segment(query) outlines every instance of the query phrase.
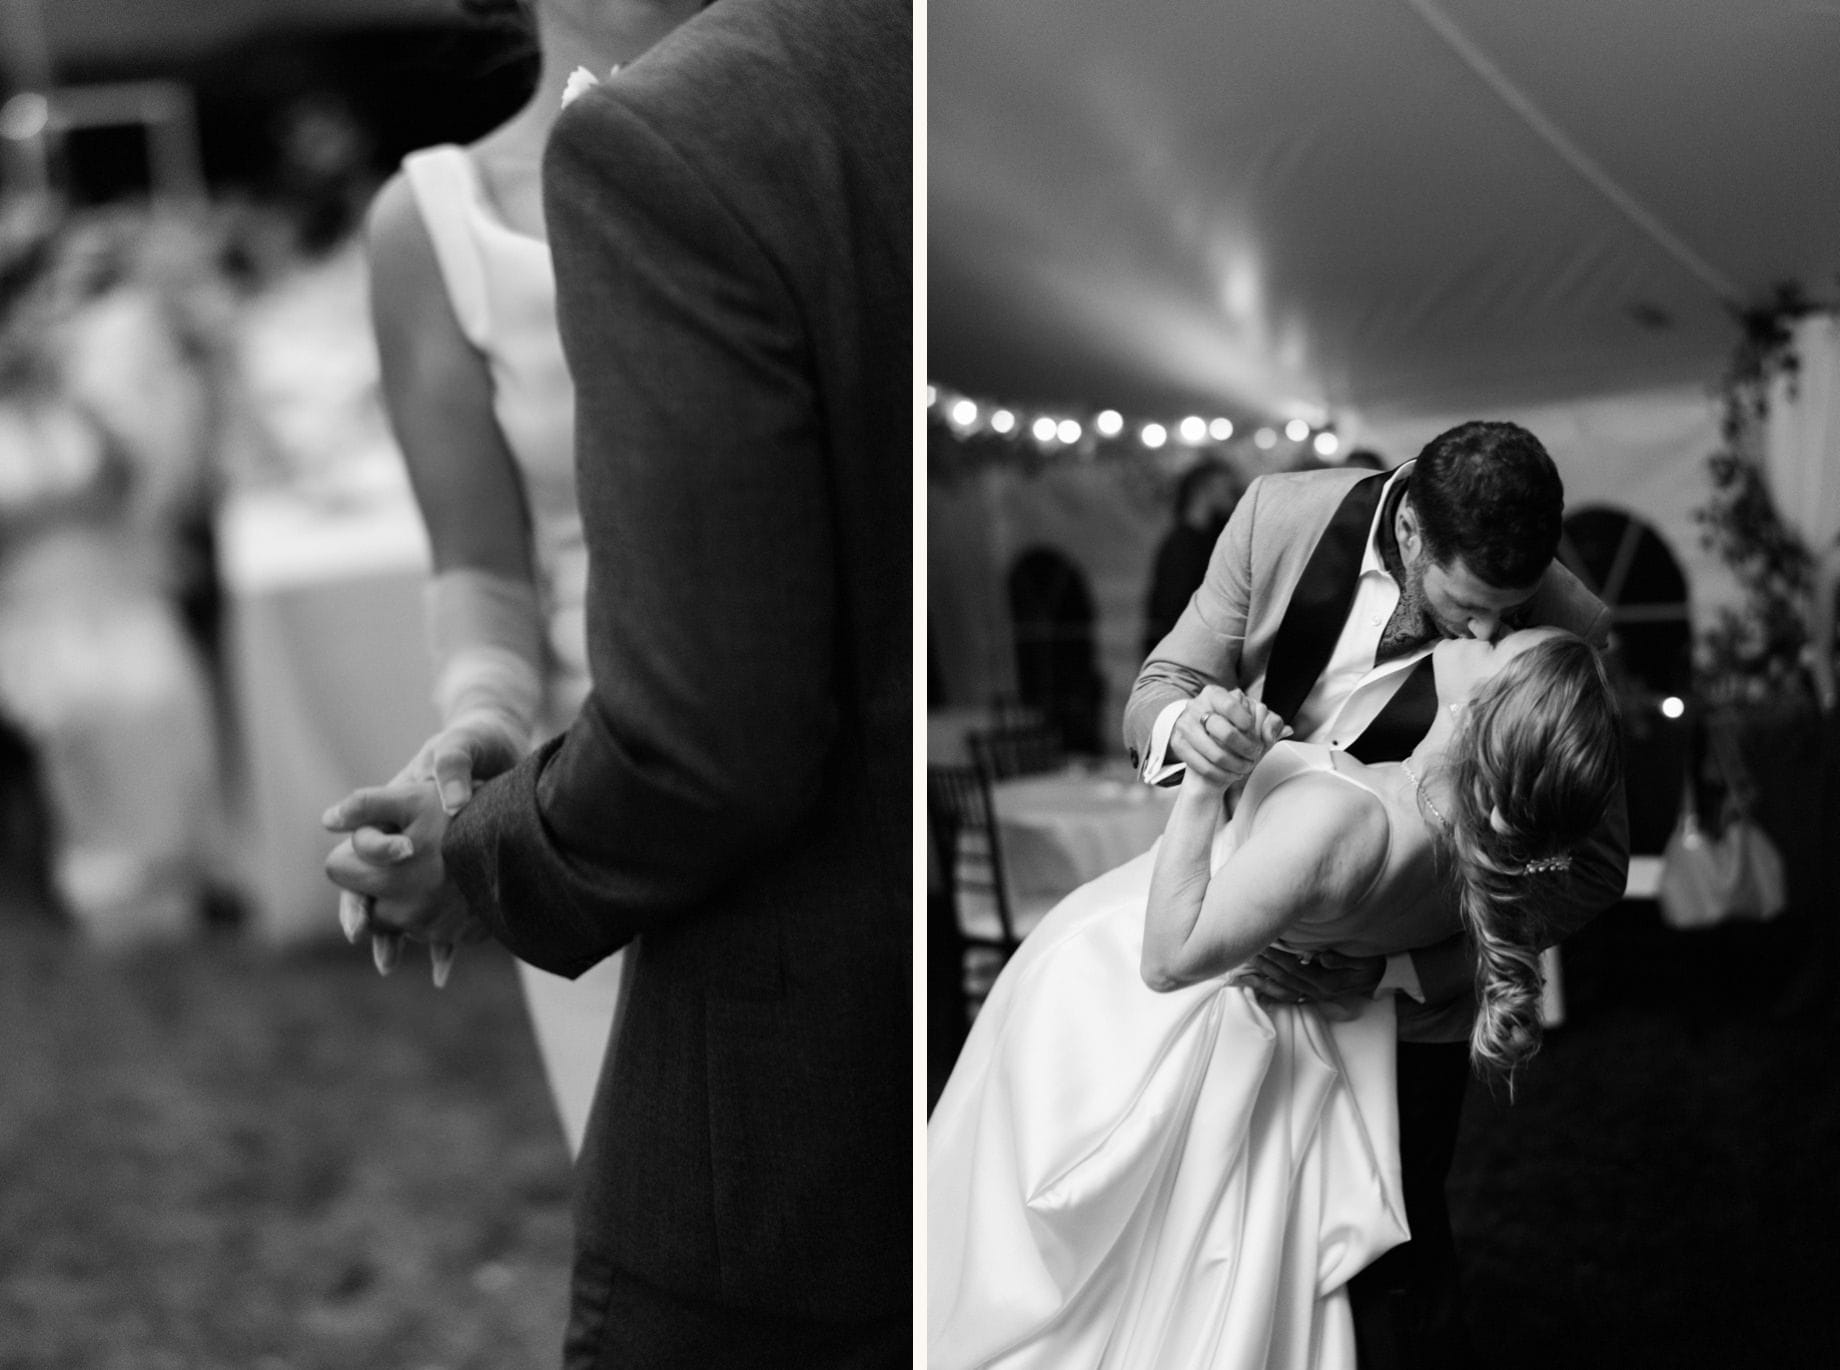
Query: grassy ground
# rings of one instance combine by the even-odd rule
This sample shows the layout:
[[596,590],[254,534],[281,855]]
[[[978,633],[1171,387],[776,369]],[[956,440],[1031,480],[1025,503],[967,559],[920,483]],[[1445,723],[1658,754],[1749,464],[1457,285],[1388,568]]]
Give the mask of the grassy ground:
[[[1569,1016],[1521,1078],[1514,1103],[1476,1084],[1468,1101],[1450,1191],[1478,1363],[1490,1370],[1716,1370],[1836,1364],[1827,1259],[1840,1224],[1840,1081],[1832,933],[1801,914],[1770,924],[1680,933],[1661,927],[1653,905],[1632,903],[1607,913],[1568,944],[1564,961]],[[932,986],[932,1086],[936,1095],[958,1046],[947,977]],[[1791,1000],[1786,991],[1807,972],[1814,991]],[[950,948],[934,940],[932,965],[950,965]]]
[[546,1094],[509,959],[495,948],[467,948],[447,989],[436,993],[418,967],[382,981],[362,954],[342,946],[278,955],[219,939],[125,956],[100,956],[39,921],[0,912],[0,1370],[488,1370],[555,1365],[559,1356],[569,1247],[568,1158]]

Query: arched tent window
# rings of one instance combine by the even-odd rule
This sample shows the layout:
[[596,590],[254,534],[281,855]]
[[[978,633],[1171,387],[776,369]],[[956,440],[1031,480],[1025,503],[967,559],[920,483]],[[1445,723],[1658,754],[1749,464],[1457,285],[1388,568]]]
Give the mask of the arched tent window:
[[1666,697],[1689,698],[1692,680],[1690,604],[1685,576],[1663,537],[1650,525],[1626,511],[1607,506],[1586,506],[1566,517],[1560,558],[1611,610],[1612,649],[1609,664],[1622,701],[1629,746],[1627,783],[1632,853],[1656,853],[1663,849],[1678,812],[1682,779],[1689,759],[1687,725],[1665,718],[1659,707]]
[[1094,600],[1085,575],[1076,564],[1055,548],[1036,546],[1021,553],[1008,575],[1008,596],[1016,652],[1018,692],[1022,702],[1035,708],[1059,729],[1063,745],[1070,751],[1099,752],[1099,718],[1103,689],[1096,663]]

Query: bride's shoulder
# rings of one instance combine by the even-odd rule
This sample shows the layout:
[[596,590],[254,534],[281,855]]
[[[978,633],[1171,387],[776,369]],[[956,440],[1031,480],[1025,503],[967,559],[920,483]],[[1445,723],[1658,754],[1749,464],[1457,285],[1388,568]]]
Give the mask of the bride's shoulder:
[[1390,842],[1390,817],[1384,801],[1365,787],[1327,771],[1312,770],[1299,773],[1270,793],[1259,811],[1256,826],[1274,835],[1280,835],[1315,875],[1315,883],[1323,890],[1365,889],[1386,863]]

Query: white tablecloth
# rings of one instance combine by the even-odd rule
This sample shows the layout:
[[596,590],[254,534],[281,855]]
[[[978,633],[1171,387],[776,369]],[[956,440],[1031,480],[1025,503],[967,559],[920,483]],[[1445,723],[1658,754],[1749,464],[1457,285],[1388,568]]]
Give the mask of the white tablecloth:
[[1077,769],[999,781],[991,794],[1010,887],[1019,897],[1058,899],[1075,888],[1146,851],[1162,833],[1177,792],[1175,787],[1158,789],[1139,782],[1127,767],[1108,767],[1097,771]]
[[425,535],[405,483],[379,469],[353,482],[341,497],[278,490],[241,493],[225,503],[218,521],[220,559],[227,600],[227,641],[233,697],[233,738],[238,755],[237,844],[245,856],[244,887],[255,937],[278,943],[338,935],[334,892],[321,867],[335,840],[317,822],[325,807],[355,787],[388,781],[436,726],[421,605],[428,558]]
[[[1161,834],[1175,798],[1175,788],[1157,789],[1140,784],[1126,766],[1108,766],[1097,770],[1084,767],[1001,781],[993,785],[992,798],[1014,931],[1025,936],[1057,901],[1082,884],[1146,851]],[[960,889],[957,914],[962,931],[992,938],[999,928],[992,900],[974,889]],[[960,834],[961,861],[977,862],[982,832]]]

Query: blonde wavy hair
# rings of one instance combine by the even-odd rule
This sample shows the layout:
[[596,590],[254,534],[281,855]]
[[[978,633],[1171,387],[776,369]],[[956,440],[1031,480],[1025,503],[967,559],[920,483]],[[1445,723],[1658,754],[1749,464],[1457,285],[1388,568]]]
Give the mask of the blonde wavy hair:
[[1476,995],[1478,1010],[1469,1045],[1475,1066],[1509,1076],[1537,1052],[1541,1043],[1542,949],[1550,940],[1550,926],[1540,909],[1557,882],[1569,879],[1570,853],[1597,829],[1622,778],[1622,724],[1611,685],[1596,652],[1584,640],[1569,635],[1550,638],[1524,650],[1479,688],[1468,703],[1445,764],[1454,797],[1444,849],[1448,873],[1455,883],[1463,923],[1477,950]]

